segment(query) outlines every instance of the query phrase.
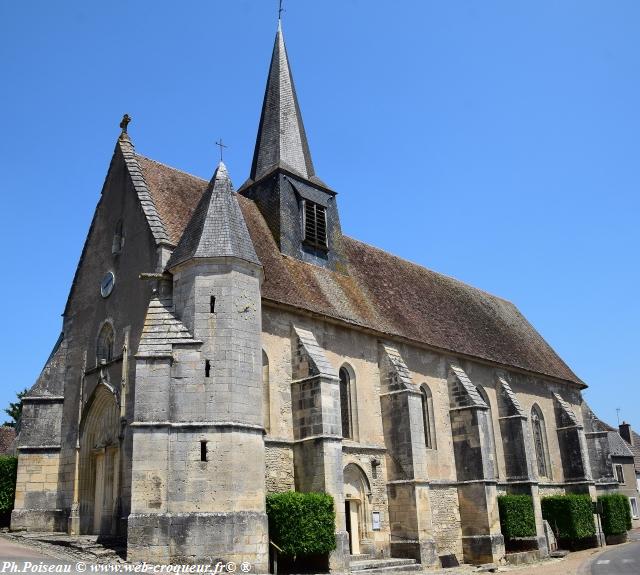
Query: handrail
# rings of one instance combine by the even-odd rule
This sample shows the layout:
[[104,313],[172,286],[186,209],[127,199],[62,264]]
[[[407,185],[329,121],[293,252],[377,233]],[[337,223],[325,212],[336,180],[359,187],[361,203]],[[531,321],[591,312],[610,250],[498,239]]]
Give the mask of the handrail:
[[271,540],[269,540],[269,544],[273,546],[275,548],[276,552],[274,553],[273,570],[274,575],[278,575],[278,552],[283,553],[282,549],[276,544]]

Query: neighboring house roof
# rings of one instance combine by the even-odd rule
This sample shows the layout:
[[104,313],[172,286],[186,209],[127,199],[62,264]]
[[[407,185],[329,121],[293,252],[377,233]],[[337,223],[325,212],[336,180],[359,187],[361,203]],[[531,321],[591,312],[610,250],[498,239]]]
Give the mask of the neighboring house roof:
[[612,456],[623,457],[634,457],[634,455],[626,441],[621,437],[617,431],[609,431],[607,432],[611,453]]
[[[238,194],[237,198],[265,276],[262,291],[263,299],[291,306],[374,330],[382,334],[401,337],[460,355],[470,356],[583,385],[581,381],[527,321],[512,303],[348,237],[342,237],[347,260],[346,273],[335,272],[282,255],[262,215],[254,202]],[[207,185],[206,181],[141,156],[136,156],[160,217],[171,241],[177,245]]]
[[637,473],[640,473],[640,436],[635,431],[631,430],[631,432],[633,443],[632,445],[627,444],[634,455],[634,459],[635,469]]
[[0,426],[0,455],[8,455],[14,453],[14,444],[16,436],[16,432],[15,428],[8,426]]

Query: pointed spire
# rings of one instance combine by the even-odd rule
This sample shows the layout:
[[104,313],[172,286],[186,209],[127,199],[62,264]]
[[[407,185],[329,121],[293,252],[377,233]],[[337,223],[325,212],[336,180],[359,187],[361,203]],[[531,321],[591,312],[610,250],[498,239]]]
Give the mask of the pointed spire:
[[187,260],[195,258],[234,257],[260,265],[235,193],[225,165],[220,162],[206,190],[196,208],[176,248],[170,258],[167,267],[169,269]]
[[259,126],[251,171],[250,180],[256,181],[277,167],[281,167],[306,179],[315,179],[315,174],[288,60],[282,31],[281,20],[279,19]]

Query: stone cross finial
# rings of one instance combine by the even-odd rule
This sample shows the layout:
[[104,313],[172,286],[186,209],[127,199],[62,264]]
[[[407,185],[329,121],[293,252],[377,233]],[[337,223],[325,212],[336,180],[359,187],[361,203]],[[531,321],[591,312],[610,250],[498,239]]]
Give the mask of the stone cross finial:
[[121,134],[127,134],[127,129],[128,125],[131,121],[132,118],[127,114],[124,114],[124,115],[119,125],[122,131]]

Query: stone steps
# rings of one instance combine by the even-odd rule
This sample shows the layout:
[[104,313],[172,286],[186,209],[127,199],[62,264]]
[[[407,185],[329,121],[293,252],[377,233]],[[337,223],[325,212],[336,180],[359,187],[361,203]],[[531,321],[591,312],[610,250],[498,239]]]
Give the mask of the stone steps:
[[351,560],[349,569],[353,572],[366,572],[366,574],[375,573],[422,571],[422,566],[413,559],[392,558],[382,559],[378,559],[368,558],[370,559]]

